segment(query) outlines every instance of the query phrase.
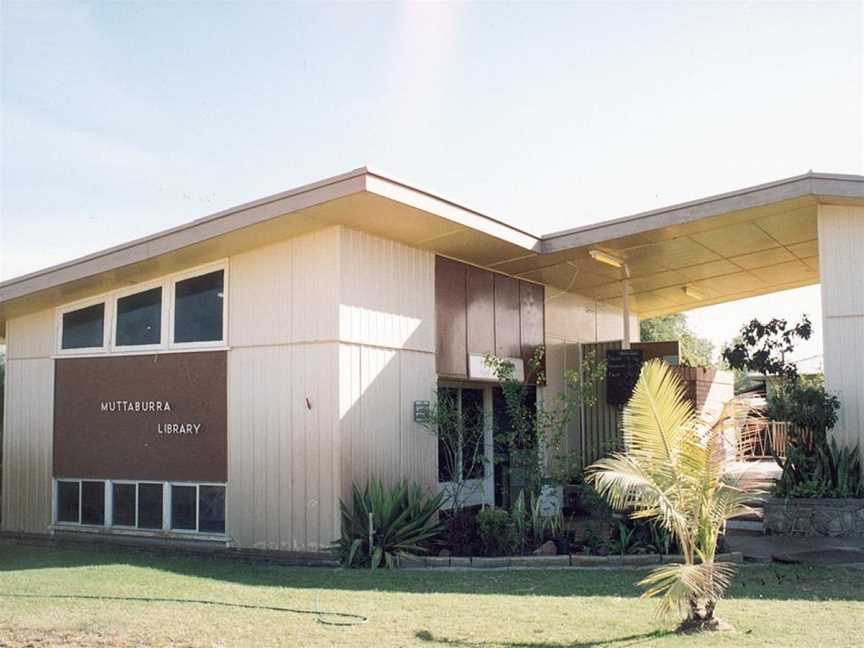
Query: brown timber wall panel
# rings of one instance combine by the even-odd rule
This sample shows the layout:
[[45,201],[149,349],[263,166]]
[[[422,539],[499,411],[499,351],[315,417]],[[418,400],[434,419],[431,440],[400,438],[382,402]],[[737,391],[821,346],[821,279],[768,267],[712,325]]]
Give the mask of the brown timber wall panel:
[[[526,371],[528,362],[536,348],[544,344],[544,287],[539,285],[526,282],[519,282],[520,300],[521,356],[526,364]],[[542,369],[546,366],[544,360]]]
[[511,277],[495,274],[494,279],[495,348],[495,354],[500,357],[522,357],[520,315],[520,308],[519,281]]
[[462,377],[467,377],[467,341],[466,328],[467,324],[466,303],[466,265],[441,257],[436,257],[435,282],[437,346],[437,374]]
[[[69,358],[55,360],[54,477],[84,477],[106,479],[170,480],[223,482],[227,480],[227,372],[226,351],[88,358]],[[170,411],[128,411],[122,405],[106,411],[103,406],[117,401],[170,403]],[[160,426],[175,424],[201,425],[197,432],[181,434],[160,434]]]
[[467,355],[491,353],[503,357],[522,358],[527,361],[536,347],[545,343],[545,287],[441,257],[436,257],[435,282],[435,300],[437,331],[437,371],[438,375],[467,378]]
[[468,265],[466,286],[467,290],[467,352],[483,354],[495,352],[494,273]]

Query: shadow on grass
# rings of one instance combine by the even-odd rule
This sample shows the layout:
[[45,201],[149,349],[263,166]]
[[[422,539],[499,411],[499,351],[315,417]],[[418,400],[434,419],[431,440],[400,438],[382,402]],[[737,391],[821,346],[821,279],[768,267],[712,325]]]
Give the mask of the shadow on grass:
[[591,642],[557,643],[542,642],[538,643],[534,642],[529,643],[485,642],[481,643],[457,639],[449,639],[445,637],[437,636],[428,631],[417,632],[415,636],[419,642],[429,642],[462,648],[478,648],[482,646],[498,646],[504,648],[587,648],[609,646],[616,647],[635,646],[674,634],[671,630],[658,630],[648,633],[644,633],[625,636]]
[[[269,564],[254,564],[221,558],[167,556],[137,551],[87,551],[0,543],[0,573],[7,571],[123,566],[148,568],[179,576],[208,579],[248,586],[283,588],[412,593],[447,593],[451,594],[573,597],[638,597],[642,591],[634,585],[647,572],[638,570],[504,570],[467,571],[379,570],[375,572],[321,567],[292,567]],[[825,600],[864,601],[864,570],[838,567],[771,566],[740,569],[729,592],[730,599]]]

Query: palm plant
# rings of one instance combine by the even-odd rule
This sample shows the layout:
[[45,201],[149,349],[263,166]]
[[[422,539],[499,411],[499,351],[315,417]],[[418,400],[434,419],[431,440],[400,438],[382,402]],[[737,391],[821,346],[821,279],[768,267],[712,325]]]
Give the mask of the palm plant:
[[684,564],[669,564],[656,569],[638,584],[646,587],[643,597],[662,597],[658,610],[663,615],[676,611],[686,616],[681,630],[713,629],[718,626],[713,610],[729,584],[733,571],[732,564],[714,561],[718,540],[728,519],[749,512],[745,502],[753,496],[739,488],[724,475],[726,456],[724,433],[730,420],[749,416],[749,410],[734,402],[728,404],[720,418],[713,425],[699,419],[686,399],[679,379],[665,363],[655,360],[645,364],[633,394],[623,413],[624,450],[598,461],[588,468],[587,478],[614,509],[628,512],[633,519],[654,519],[675,537],[683,555]]
[[363,490],[354,483],[352,507],[341,502],[342,532],[340,539],[333,543],[332,550],[344,565],[350,567],[396,567],[401,554],[420,554],[426,551],[423,545],[432,542],[443,533],[445,526],[438,518],[437,514],[444,495],[429,496],[419,485],[402,483],[392,488],[385,488],[379,480],[370,480]]

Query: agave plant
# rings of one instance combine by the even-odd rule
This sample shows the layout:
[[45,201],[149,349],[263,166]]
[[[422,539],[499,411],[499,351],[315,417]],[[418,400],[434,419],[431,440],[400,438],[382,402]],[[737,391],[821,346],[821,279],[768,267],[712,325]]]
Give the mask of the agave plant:
[[615,510],[628,512],[633,519],[654,519],[675,537],[685,560],[682,564],[669,564],[656,569],[638,584],[647,588],[642,597],[661,597],[658,611],[662,614],[678,612],[686,616],[682,629],[712,629],[717,627],[714,610],[729,584],[733,571],[732,564],[714,561],[718,540],[727,520],[750,511],[745,502],[753,496],[743,491],[724,475],[726,456],[723,438],[730,417],[743,418],[749,412],[734,403],[728,404],[719,420],[711,425],[699,419],[685,398],[683,386],[668,366],[658,360],[645,363],[633,394],[623,413],[624,450],[598,461],[588,468],[587,478]]
[[350,567],[370,567],[374,569],[383,566],[390,568],[397,566],[400,555],[407,554],[421,554],[425,552],[423,545],[438,538],[446,528],[437,516],[444,495],[430,496],[419,485],[402,483],[388,490],[379,480],[370,480],[364,488],[353,485],[353,507],[341,502],[342,532],[340,539],[333,543],[332,548],[343,565]]

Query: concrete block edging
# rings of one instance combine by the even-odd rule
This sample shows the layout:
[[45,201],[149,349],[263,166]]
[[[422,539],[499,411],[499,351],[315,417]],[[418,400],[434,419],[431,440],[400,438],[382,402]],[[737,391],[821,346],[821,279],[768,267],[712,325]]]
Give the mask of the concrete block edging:
[[[425,556],[406,555],[400,558],[399,567],[405,569],[555,569],[590,568],[646,567],[683,562],[682,555],[641,554],[604,556],[573,554],[550,556],[459,557]],[[743,554],[739,552],[717,554],[715,561],[722,562],[743,563]]]

